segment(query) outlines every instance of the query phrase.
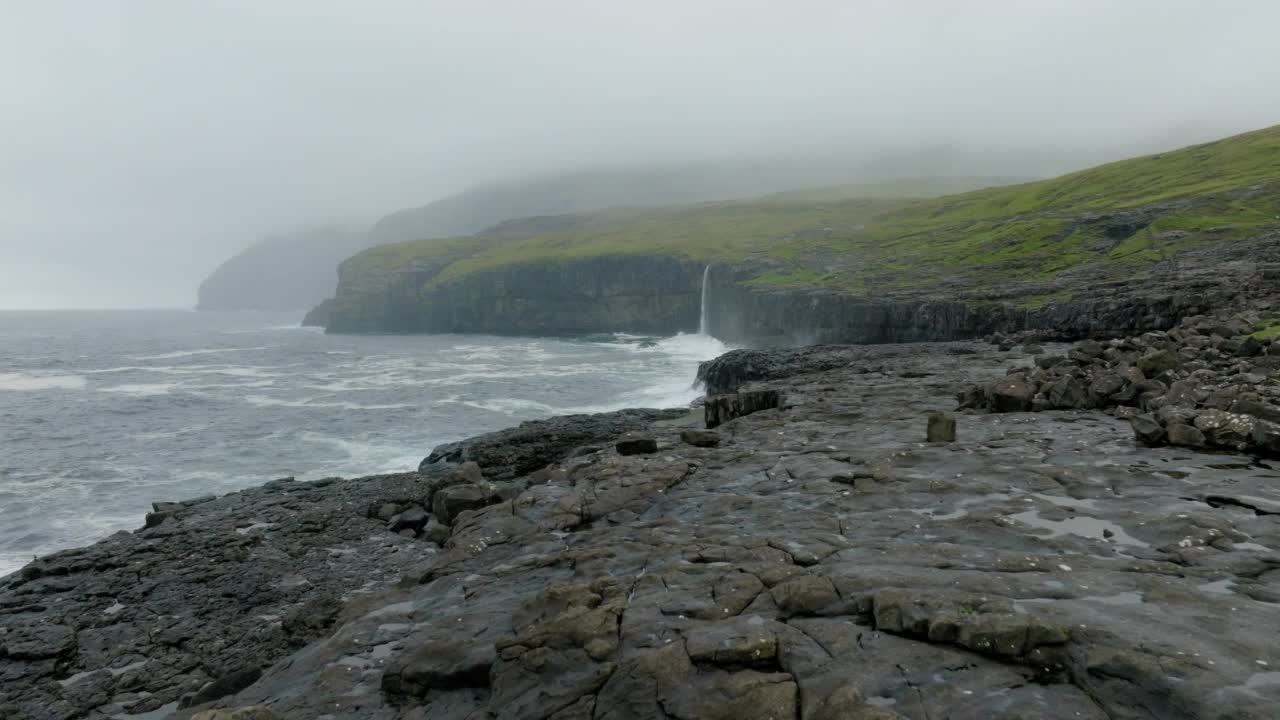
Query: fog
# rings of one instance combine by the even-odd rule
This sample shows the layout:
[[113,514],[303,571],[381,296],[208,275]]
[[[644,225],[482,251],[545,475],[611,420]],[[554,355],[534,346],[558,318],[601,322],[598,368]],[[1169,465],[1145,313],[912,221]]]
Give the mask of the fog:
[[261,235],[294,225],[325,221],[362,222],[492,179],[574,168],[816,153],[865,157],[933,146],[1052,150],[1043,170],[1201,140],[1280,122],[1280,4],[1250,0],[1046,0],[830,2],[718,0],[431,2],[283,0],[9,0],[0,4],[0,307],[189,307],[197,284],[219,262]]

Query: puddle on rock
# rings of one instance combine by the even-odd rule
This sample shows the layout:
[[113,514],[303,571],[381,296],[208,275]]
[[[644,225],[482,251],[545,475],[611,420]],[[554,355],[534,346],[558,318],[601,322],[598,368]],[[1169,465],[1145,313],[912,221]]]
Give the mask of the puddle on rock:
[[[1052,537],[1071,535],[1107,542],[1111,542],[1145,548],[1150,547],[1149,544],[1131,536],[1118,524],[1108,521],[1086,516],[1072,517],[1059,521],[1042,518],[1039,511],[1032,510],[1010,515],[1011,519],[1033,527],[1049,530]],[[1112,538],[1104,538],[1104,531],[1110,531]]]
[[1280,685],[1280,672],[1267,672],[1265,673],[1257,673],[1253,674],[1246,680],[1245,687],[1251,689],[1255,689],[1259,687],[1275,685]]
[[967,498],[957,501],[949,512],[939,513],[937,509],[920,509],[912,508],[911,512],[925,516],[932,520],[952,520],[966,516],[970,508],[977,504],[1000,502],[1010,500],[1010,495],[1003,493],[990,493],[984,495]]
[[116,720],[166,720],[178,711],[179,702],[175,701],[151,711],[138,714],[120,714],[113,716]]
[[1081,600],[1111,605],[1123,606],[1138,605],[1143,603],[1143,593],[1135,591],[1128,591],[1109,596],[1090,596],[1080,597]]
[[1231,587],[1234,583],[1234,579],[1228,578],[1221,580],[1202,584],[1197,586],[1199,590],[1212,594],[1227,595],[1235,594]]
[[1035,493],[1031,493],[1035,497],[1050,502],[1058,506],[1063,507],[1090,509],[1096,509],[1097,499],[1078,499],[1062,496],[1058,496]]

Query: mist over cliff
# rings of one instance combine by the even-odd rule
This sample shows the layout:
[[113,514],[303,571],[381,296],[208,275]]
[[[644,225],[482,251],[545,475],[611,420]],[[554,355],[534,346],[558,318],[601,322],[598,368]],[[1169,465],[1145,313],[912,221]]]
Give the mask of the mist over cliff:
[[199,286],[197,310],[277,310],[286,311],[304,309],[324,299],[326,283],[331,284],[336,276],[335,269],[339,261],[366,245],[366,233],[361,229],[339,226],[317,226],[302,228],[266,237],[220,264]]
[[[877,181],[858,184],[858,192],[913,194],[923,188],[939,194],[1031,176],[1036,169],[1063,165],[1068,159],[990,153],[980,160],[972,152],[959,162],[960,153],[933,147],[927,152],[867,158],[799,156],[785,159],[725,160],[716,162],[604,168],[525,175],[495,180],[420,206],[391,212],[377,220],[367,231],[329,226],[303,227],[264,238],[221,264],[200,286],[198,308],[208,310],[248,309],[291,310],[307,309],[335,292],[338,264],[363,247],[400,241],[472,235],[509,220],[535,216],[590,212],[616,207],[652,207],[748,197],[800,188],[833,187],[837,190],[871,177]],[[958,168],[978,172],[982,177],[952,176]]]

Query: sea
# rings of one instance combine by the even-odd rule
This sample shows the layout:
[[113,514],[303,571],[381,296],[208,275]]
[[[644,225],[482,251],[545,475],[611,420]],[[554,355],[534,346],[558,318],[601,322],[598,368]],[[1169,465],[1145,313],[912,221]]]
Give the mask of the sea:
[[90,543],[114,532],[140,528],[151,503],[225,493],[289,475],[301,480],[412,470],[437,445],[547,416],[640,407],[682,407],[701,395],[693,384],[698,363],[725,352],[725,345],[701,333],[646,339],[621,333],[582,339],[518,338],[464,335],[332,335],[297,325],[298,314],[159,311],[0,311],[0,577],[49,552]]

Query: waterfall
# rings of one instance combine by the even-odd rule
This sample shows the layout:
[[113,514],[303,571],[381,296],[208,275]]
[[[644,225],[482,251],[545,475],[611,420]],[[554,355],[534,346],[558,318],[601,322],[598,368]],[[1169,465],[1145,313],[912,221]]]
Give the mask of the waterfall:
[[708,264],[704,269],[701,290],[699,335],[709,335],[709,310],[708,306],[709,274],[710,267]]

